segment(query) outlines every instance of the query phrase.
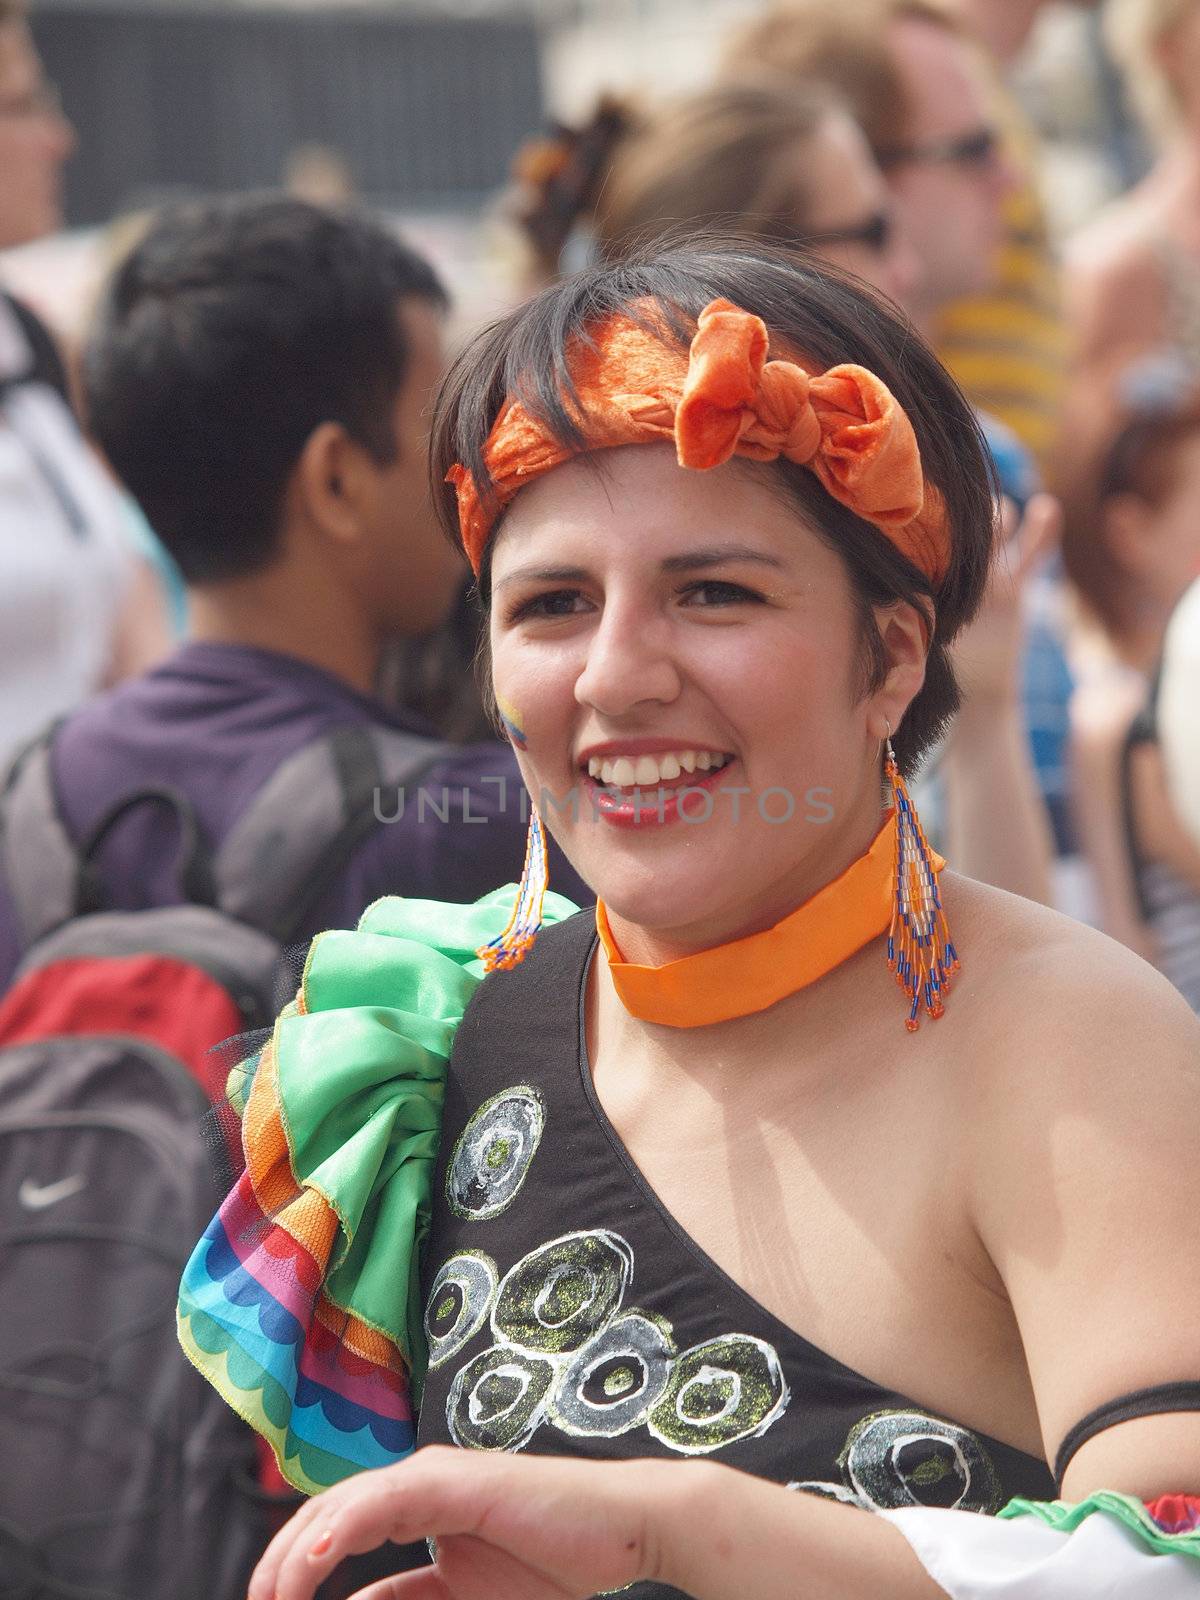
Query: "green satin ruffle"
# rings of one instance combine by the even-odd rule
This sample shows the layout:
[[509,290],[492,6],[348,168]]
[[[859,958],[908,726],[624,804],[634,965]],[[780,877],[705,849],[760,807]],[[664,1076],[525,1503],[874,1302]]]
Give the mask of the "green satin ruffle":
[[1115,1518],[1133,1533],[1145,1548],[1155,1554],[1177,1554],[1200,1560],[1200,1530],[1169,1532],[1155,1522],[1145,1504],[1131,1496],[1113,1491],[1098,1491],[1081,1502],[1013,1500],[998,1514],[1000,1521],[1032,1516],[1060,1532],[1072,1533],[1090,1516],[1100,1514]]
[[[425,1359],[419,1272],[421,1245],[428,1230],[447,1064],[458,1024],[484,971],[475,951],[504,929],[517,891],[510,885],[470,905],[388,897],[369,906],[355,931],[326,932],[314,941],[304,973],[301,1006],[289,1007],[278,1023],[275,1040],[279,1110],[297,1183],[322,1195],[338,1218],[340,1233],[323,1286],[329,1300],[393,1340],[407,1356],[418,1384]],[[577,908],[562,896],[547,894],[542,919],[549,924],[574,914]]]

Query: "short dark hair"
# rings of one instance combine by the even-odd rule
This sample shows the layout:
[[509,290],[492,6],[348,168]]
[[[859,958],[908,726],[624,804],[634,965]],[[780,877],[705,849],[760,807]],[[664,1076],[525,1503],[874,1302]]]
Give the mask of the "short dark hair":
[[[913,422],[926,476],[943,495],[952,538],[948,572],[935,586],[885,536],[830,497],[812,472],[782,459],[768,466],[745,462],[746,470],[765,472],[845,562],[859,604],[864,652],[863,693],[882,682],[885,658],[870,607],[904,599],[934,617],[924,684],[893,741],[902,771],[911,772],[959,707],[959,693],[946,647],[978,608],[986,582],[995,528],[995,496],[990,461],[972,410],[944,368],[899,312],[849,276],[801,254],[746,240],[702,238],[681,246],[651,249],[620,263],[590,269],[555,285],[485,331],[459,357],[447,378],[436,409],[431,446],[435,499],[445,531],[457,541],[457,503],[443,476],[456,460],[468,466],[485,497],[490,484],[481,452],[505,396],[515,393],[563,444],[578,450],[584,442],[567,354],[595,323],[648,297],[660,306],[681,348],[687,348],[700,310],[720,296],[763,318],[773,340],[826,368],[844,361],[861,364],[885,381]],[[487,602],[489,573],[486,553],[479,590]]]
[[336,421],[380,462],[395,458],[391,411],[406,374],[408,350],[397,307],[408,296],[446,307],[447,296],[431,266],[367,214],[333,211],[279,195],[197,202],[165,211],[115,270],[105,291],[83,358],[84,405],[96,440],[190,583],[216,582],[247,575],[268,565],[276,552],[284,488],[307,439],[321,422]]

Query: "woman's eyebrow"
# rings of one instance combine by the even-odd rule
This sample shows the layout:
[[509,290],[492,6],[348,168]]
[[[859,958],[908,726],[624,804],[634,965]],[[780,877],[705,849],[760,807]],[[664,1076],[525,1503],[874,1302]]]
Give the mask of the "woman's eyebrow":
[[777,570],[784,570],[785,564],[781,559],[761,549],[735,544],[696,549],[666,558],[661,564],[663,570],[669,572],[685,571],[735,562],[751,562],[771,567]]
[[586,580],[589,575],[586,570],[580,567],[556,566],[536,566],[532,565],[516,569],[507,575],[495,585],[495,593],[516,583],[543,582],[578,583]]
[[[660,565],[662,571],[672,573],[710,567],[737,562],[752,562],[784,571],[785,563],[775,556],[756,548],[737,544],[729,544],[696,549],[665,558]],[[515,584],[535,582],[578,583],[588,580],[590,575],[587,569],[577,566],[529,565],[513,570],[495,585],[495,593]]]

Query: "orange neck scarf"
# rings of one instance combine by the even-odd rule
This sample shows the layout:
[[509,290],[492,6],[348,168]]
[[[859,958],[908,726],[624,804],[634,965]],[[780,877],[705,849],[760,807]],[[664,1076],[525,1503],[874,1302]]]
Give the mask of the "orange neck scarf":
[[[578,397],[578,417],[587,450],[640,443],[673,442],[680,467],[706,471],[738,455],[767,463],[782,457],[810,468],[830,495],[872,524],[935,585],[947,573],[951,538],[941,495],[925,480],[912,424],[886,385],[866,368],[846,363],[815,374],[792,360],[768,360],[769,333],[761,319],[723,300],[715,300],[701,313],[689,351],[676,349],[662,323],[661,309],[651,300],[630,308],[643,320],[613,315],[570,353],[570,371]],[[501,408],[482,453],[493,485],[484,496],[466,467],[455,464],[446,477],[456,487],[462,543],[477,575],[491,530],[501,511],[525,485],[579,452],[561,443],[512,395]]]
[[[705,1026],[757,1013],[825,976],[873,939],[887,932],[893,913],[897,820],[892,811],[866,853],[795,911],[765,931],[655,967],[626,962],[615,941],[602,901],[596,905],[597,928],[617,994],[626,1010],[643,1021],[680,1028]],[[945,861],[932,854],[934,870],[940,873]]]

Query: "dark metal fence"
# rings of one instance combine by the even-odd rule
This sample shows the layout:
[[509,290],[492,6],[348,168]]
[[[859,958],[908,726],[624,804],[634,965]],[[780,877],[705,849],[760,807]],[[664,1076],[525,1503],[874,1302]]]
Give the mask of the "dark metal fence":
[[67,173],[67,211],[71,225],[104,221],[126,208],[175,194],[277,186],[296,147],[314,142],[343,156],[362,194],[376,201],[419,210],[471,206],[503,182],[515,147],[540,121],[542,100],[535,24],[519,15],[472,19],[356,11],[317,14],[195,6],[174,0],[166,12],[132,4],[75,6],[41,0],[31,17],[39,47],[81,139]]

